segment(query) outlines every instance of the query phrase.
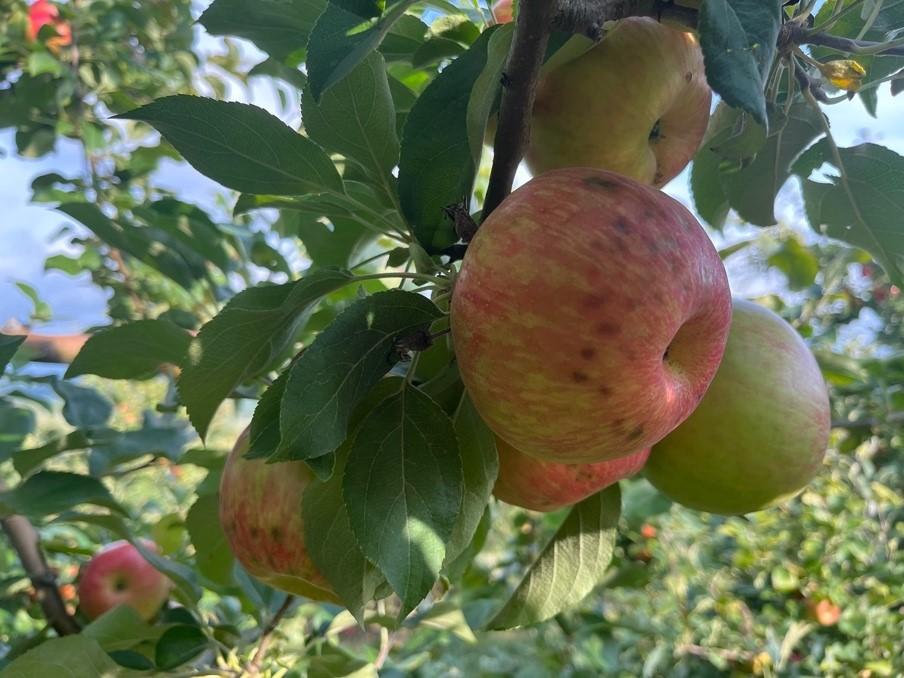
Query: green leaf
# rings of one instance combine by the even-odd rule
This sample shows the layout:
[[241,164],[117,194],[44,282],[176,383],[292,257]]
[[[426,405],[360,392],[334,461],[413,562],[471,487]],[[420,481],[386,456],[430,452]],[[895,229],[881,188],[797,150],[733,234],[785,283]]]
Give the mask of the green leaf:
[[461,508],[463,477],[462,462],[452,422],[437,404],[416,388],[406,383],[402,390],[379,404],[365,416],[354,437],[344,475],[343,493],[352,529],[365,556],[379,567],[402,601],[401,617],[407,615],[429,592],[437,578]]
[[495,436],[483,421],[467,394],[464,394],[454,419],[454,426],[462,461],[463,474],[463,495],[462,506],[446,548],[445,564],[449,564],[470,545],[479,524],[489,502],[497,476],[499,463],[495,443]]
[[441,313],[434,304],[422,295],[411,292],[396,290],[371,295],[354,303],[341,314],[321,333],[291,367],[282,402],[280,419],[281,437],[279,457],[290,459],[310,459],[335,451],[347,436],[350,416],[358,403],[401,357],[395,343],[400,339],[425,330]]
[[2,674],[4,678],[37,678],[41,677],[94,678],[101,676],[113,676],[128,678],[133,676],[144,675],[121,668],[106,654],[96,640],[82,634],[77,634],[48,640],[19,657],[3,669]]
[[183,156],[198,171],[227,187],[248,193],[287,195],[311,193],[326,190],[342,193],[342,181],[332,162],[319,146],[290,128],[265,110],[252,105],[185,95],[176,95],[158,99],[148,105],[114,117],[146,122],[154,126]]
[[717,155],[704,145],[696,155],[691,166],[690,188],[694,201],[695,210],[709,225],[718,230],[723,228],[730,209],[728,198],[721,184],[720,167],[720,161]]
[[376,235],[353,218],[334,215],[329,217],[331,224],[324,223],[322,218],[306,213],[285,210],[280,216],[280,223],[286,231],[293,232],[301,241],[313,268],[333,267],[347,268],[357,262],[353,260],[358,252]]
[[87,448],[93,443],[83,431],[76,430],[66,435],[52,439],[40,447],[20,450],[13,456],[13,465],[17,472],[24,477],[40,466],[48,459],[67,451]]
[[351,281],[351,275],[339,271],[322,270],[313,273],[298,281],[276,286],[269,285],[250,288],[236,295],[214,319],[204,325],[190,345],[184,368],[178,380],[179,394],[197,431],[203,438],[218,406],[244,379],[264,369],[289,346],[305,318],[305,314],[321,297]]
[[532,565],[510,598],[488,624],[489,629],[500,630],[542,622],[580,603],[603,579],[613,555],[620,508],[620,491],[616,484],[574,506],[559,529]]
[[198,20],[212,36],[233,35],[247,39],[280,61],[304,48],[311,29],[326,5],[326,0],[215,0],[203,13]]
[[785,124],[772,130],[765,143],[751,162],[738,171],[722,171],[722,184],[731,206],[741,218],[755,225],[764,226],[775,224],[774,207],[776,196],[791,174],[791,165],[798,156],[823,130],[819,117],[820,113],[802,101],[792,106]]
[[52,377],[51,385],[58,395],[65,400],[62,412],[65,420],[75,428],[94,428],[104,426],[112,415],[113,407],[111,402],[94,389],[84,387]]
[[201,574],[214,582],[224,585],[232,584],[232,574],[234,559],[219,521],[219,511],[218,494],[206,494],[198,497],[187,513],[186,526],[195,549],[195,561]]
[[781,0],[704,0],[699,11],[698,26],[708,83],[729,105],[746,110],[764,127],[768,125],[764,87],[776,51],[776,41],[781,23]]
[[345,77],[372,52],[377,49],[393,25],[416,0],[391,0],[385,4],[391,5],[383,15],[379,17],[379,9],[372,3],[364,10],[360,4],[336,2],[327,2],[326,8],[317,21],[308,40],[307,69],[311,93],[316,101],[327,90]]
[[479,166],[488,119],[493,109],[501,87],[502,74],[514,32],[514,23],[503,25],[494,31],[489,40],[485,65],[474,83],[468,102],[466,116],[466,128],[474,166]]
[[[904,230],[900,217],[904,210],[904,157],[880,145],[867,143],[852,147],[838,149],[843,167],[838,167],[828,139],[823,139],[806,151],[795,165],[794,170],[801,178],[807,215],[811,226],[824,229],[827,235],[868,251],[883,267],[893,283],[900,286],[904,285]],[[824,163],[829,163],[839,174],[828,173],[825,181],[816,181],[809,178],[810,174]],[[841,178],[842,171],[846,177],[846,181]]]
[[205,634],[199,627],[191,625],[176,625],[167,629],[158,641],[155,650],[155,663],[160,670],[171,670],[189,661],[208,648],[209,642]]
[[363,623],[363,607],[374,598],[377,590],[385,581],[380,571],[363,556],[350,525],[347,508],[342,496],[342,482],[348,451],[346,447],[336,454],[336,470],[328,480],[315,482],[308,486],[302,496],[302,503],[305,543],[313,561],[343,603],[359,622]]
[[768,264],[783,272],[788,279],[789,288],[796,291],[805,289],[814,283],[820,268],[819,259],[813,251],[800,242],[798,238],[791,236],[782,242],[779,248],[768,257]]
[[33,305],[33,309],[31,315],[31,319],[42,322],[50,321],[52,313],[49,305],[41,299],[36,289],[27,283],[18,280],[15,284],[17,288],[31,300]]
[[17,336],[0,333],[0,373],[2,373],[16,352],[18,347],[25,341],[26,335]]
[[[470,137],[476,135],[482,115],[489,113],[488,101],[492,104],[490,83],[480,80],[473,105],[472,92],[487,67],[490,39],[498,30],[491,28],[484,32],[468,50],[445,68],[425,89],[409,113],[404,128],[400,155],[398,188],[402,211],[411,225],[419,242],[429,253],[436,253],[458,240],[452,223],[444,214],[445,207],[469,200],[476,171],[476,164]],[[498,64],[490,64],[491,72]]]
[[311,657],[307,663],[306,678],[378,678],[379,673],[374,664],[365,660],[351,655],[341,648],[326,642],[322,647],[319,654]]
[[162,634],[162,629],[150,626],[142,620],[135,609],[128,605],[119,605],[106,612],[82,629],[81,634],[92,638],[98,642],[105,651],[109,652],[128,649],[145,641],[157,639]]
[[310,138],[325,148],[339,153],[358,162],[373,177],[384,185],[388,194],[394,196],[392,170],[398,162],[399,144],[396,134],[395,111],[390,91],[383,57],[377,53],[369,55],[345,77],[339,81],[317,101],[309,87],[305,89],[302,98],[302,111],[304,127]]
[[173,323],[159,320],[138,320],[123,325],[102,330],[90,337],[71,364],[65,374],[67,378],[85,374],[92,374],[112,379],[133,379],[150,376],[156,373],[162,364],[181,365],[192,335]]
[[41,517],[62,512],[82,504],[91,504],[105,507],[124,514],[124,509],[115,501],[107,488],[97,479],[89,476],[66,472],[54,471],[42,471],[28,478],[14,489],[0,493],[0,512],[15,513],[36,517]]
[[285,369],[263,393],[254,411],[250,427],[249,449],[245,456],[250,459],[257,459],[271,457],[277,450],[281,439],[279,421],[280,408],[288,377],[289,369]]
[[7,400],[0,398],[0,462],[6,461],[12,452],[19,450],[26,436],[34,430],[36,425],[36,418],[35,413],[32,409],[14,406]]

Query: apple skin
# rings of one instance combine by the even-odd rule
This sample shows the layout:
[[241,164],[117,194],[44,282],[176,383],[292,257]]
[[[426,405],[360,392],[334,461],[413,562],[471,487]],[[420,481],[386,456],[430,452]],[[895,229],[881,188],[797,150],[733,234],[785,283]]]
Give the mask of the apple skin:
[[597,46],[544,75],[539,82],[532,116],[530,143],[524,158],[533,175],[555,168],[584,166],[615,171],[647,184],[662,186],[682,171],[698,150],[707,127],[712,94],[705,77],[702,53],[696,37],[691,33],[661,24],[648,17],[632,17],[619,21]]
[[649,449],[615,459],[593,464],[567,464],[544,461],[520,452],[497,437],[496,444],[499,457],[499,469],[494,491],[494,496],[507,503],[534,511],[549,512],[575,504],[609,486],[640,471],[649,456]]
[[741,514],[759,510],[779,502],[803,488],[819,470],[827,446],[830,427],[830,407],[826,386],[818,365],[804,341],[791,326],[773,312],[747,301],[735,300],[732,326],[723,360],[709,390],[697,409],[682,425],[654,447],[645,472],[652,485],[677,502],[690,508],[726,515]]
[[495,24],[503,24],[511,22],[514,17],[513,0],[499,0],[493,4],[491,10]]
[[567,168],[540,175],[514,192],[484,221],[467,250],[454,289],[451,307],[451,327],[460,373],[476,407],[490,428],[517,450],[540,459],[565,463],[593,463],[619,457],[650,447],[681,423],[699,403],[721,360],[731,318],[731,299],[725,270],[714,247],[691,213],[668,195],[618,174],[589,168]]
[[[80,608],[89,619],[94,619],[120,604],[127,604],[136,610],[142,619],[149,620],[155,616],[168,596],[172,586],[170,580],[146,561],[137,548],[127,541],[119,541],[111,544],[97,553],[83,568],[78,581],[78,592]],[[152,542],[142,542],[145,547],[157,551]]]
[[71,28],[68,23],[59,19],[59,8],[46,0],[38,0],[29,6],[28,23],[26,27],[26,38],[33,43],[37,39],[40,29],[47,24],[51,24],[56,31],[57,35],[48,39],[46,45],[53,51],[72,42]]
[[326,580],[316,568],[304,544],[304,527],[301,505],[304,490],[315,478],[304,462],[284,462],[268,464],[263,460],[250,460],[243,457],[248,449],[250,431],[246,429],[239,437],[227,460],[221,477],[219,501],[219,518],[232,552],[249,573],[270,586],[315,600],[339,602]]

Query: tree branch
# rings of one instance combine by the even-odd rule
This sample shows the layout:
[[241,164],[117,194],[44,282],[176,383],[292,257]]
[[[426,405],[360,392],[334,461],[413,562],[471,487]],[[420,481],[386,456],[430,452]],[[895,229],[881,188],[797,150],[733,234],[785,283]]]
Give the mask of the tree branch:
[[537,81],[545,53],[556,7],[555,3],[548,0],[522,0],[512,43],[503,77],[503,89],[494,144],[495,153],[482,215],[484,219],[498,206],[510,192],[517,168],[523,156],[529,133],[530,116],[533,106]]
[[0,519],[0,525],[7,536],[12,547],[16,552],[37,594],[37,598],[48,621],[60,636],[78,633],[81,629],[78,623],[68,612],[56,584],[56,576],[48,566],[40,547],[40,538],[35,528],[25,517],[18,515],[11,515]]
[[269,645],[272,634],[275,630],[293,602],[295,597],[287,594],[285,600],[261,632],[257,649],[253,658],[247,667],[247,673],[251,675],[255,675],[259,674],[262,661]]
[[787,22],[782,29],[782,33],[779,38],[779,45],[790,43],[815,45],[827,47],[850,54],[875,55],[904,55],[904,46],[892,44],[885,47],[886,43],[846,38],[832,35],[820,31],[814,32],[795,22]]

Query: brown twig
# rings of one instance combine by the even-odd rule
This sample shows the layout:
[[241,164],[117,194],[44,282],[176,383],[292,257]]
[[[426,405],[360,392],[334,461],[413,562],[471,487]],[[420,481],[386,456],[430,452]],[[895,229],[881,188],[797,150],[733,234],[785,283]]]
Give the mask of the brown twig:
[[0,524],[12,547],[16,552],[36,592],[38,600],[46,618],[55,631],[61,636],[78,633],[80,629],[78,622],[68,613],[56,583],[56,576],[48,566],[40,546],[40,538],[36,529],[25,517],[18,515],[11,515],[0,519]]
[[484,219],[498,206],[510,192],[517,168],[523,156],[529,133],[530,114],[534,101],[537,81],[549,38],[551,23],[556,10],[556,3],[546,0],[522,0],[512,42],[503,77],[503,90],[498,117],[498,124],[494,142],[495,153],[482,215]]
[[287,595],[285,600],[261,632],[257,649],[254,656],[247,666],[247,673],[251,675],[255,675],[259,674],[262,661],[267,650],[273,633],[288,610],[295,597],[292,595]]
[[782,28],[782,32],[779,37],[779,46],[788,42],[799,45],[806,44],[823,46],[853,55],[904,55],[904,46],[898,46],[894,45],[882,48],[883,43],[865,40],[859,40],[837,36],[818,31],[814,32],[796,22],[787,22]]

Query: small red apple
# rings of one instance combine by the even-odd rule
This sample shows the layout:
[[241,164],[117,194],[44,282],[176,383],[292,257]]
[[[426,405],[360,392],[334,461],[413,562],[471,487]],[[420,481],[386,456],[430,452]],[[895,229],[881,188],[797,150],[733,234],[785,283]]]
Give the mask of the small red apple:
[[491,10],[494,20],[496,24],[503,24],[511,22],[514,17],[513,0],[499,0],[492,5]]
[[622,479],[637,473],[643,466],[649,454],[649,449],[613,460],[590,464],[566,464],[541,460],[522,453],[497,437],[496,443],[499,456],[499,470],[493,494],[504,502],[531,510],[547,512],[575,504]]
[[461,377],[479,413],[494,432],[519,451],[544,460],[572,464],[601,462],[648,448],[680,424],[697,406],[719,366],[730,324],[731,302],[726,273],[716,250],[695,218],[678,202],[659,191],[615,173],[587,168],[569,168],[541,174],[510,195],[482,224],[465,255],[451,301],[451,328]]
[[697,152],[707,127],[712,93],[706,81],[702,52],[695,34],[662,24],[648,17],[631,17],[619,21],[594,48],[548,72],[539,82],[531,122],[531,136],[525,159],[532,173],[537,174],[554,168],[584,166],[615,171],[645,183],[662,186],[681,172]]
[[26,29],[26,36],[29,41],[35,41],[41,28],[48,24],[52,25],[57,35],[48,39],[46,43],[49,48],[54,51],[60,47],[71,44],[72,40],[71,28],[68,22],[59,19],[59,8],[47,0],[37,0],[29,6],[29,19]]
[[[120,541],[111,544],[97,553],[83,569],[78,584],[80,609],[92,620],[117,605],[126,604],[134,608],[143,619],[148,620],[155,616],[168,596],[171,588],[171,581],[151,565],[130,542]],[[152,542],[142,542],[149,549],[156,550]]]
[[221,478],[219,502],[219,518],[232,552],[249,573],[271,586],[316,600],[337,602],[337,598],[326,580],[316,568],[305,546],[301,500],[305,489],[313,480],[313,474],[303,462],[286,462],[267,464],[264,460],[243,458],[250,442],[247,428],[239,437],[226,463]]

